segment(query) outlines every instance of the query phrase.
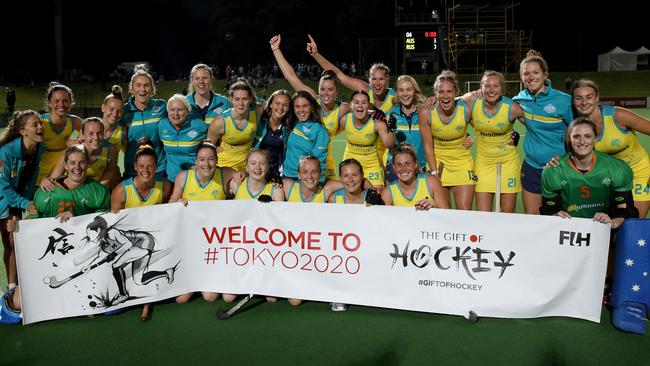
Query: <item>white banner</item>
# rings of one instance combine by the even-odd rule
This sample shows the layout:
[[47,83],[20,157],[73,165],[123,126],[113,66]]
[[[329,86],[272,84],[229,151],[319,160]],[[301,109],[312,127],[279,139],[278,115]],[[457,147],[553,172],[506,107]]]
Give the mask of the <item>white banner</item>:
[[164,299],[193,291],[209,291],[234,294],[255,294],[439,313],[466,315],[471,309],[480,316],[516,318],[567,316],[599,322],[609,241],[609,226],[584,219],[444,210],[416,211],[412,208],[373,206],[273,202],[266,205],[255,201],[204,201],[187,205],[171,204],[124,210],[118,214],[86,215],[61,224],[54,219],[24,220],[15,236],[21,286],[24,323],[50,319],[100,313],[107,310]]

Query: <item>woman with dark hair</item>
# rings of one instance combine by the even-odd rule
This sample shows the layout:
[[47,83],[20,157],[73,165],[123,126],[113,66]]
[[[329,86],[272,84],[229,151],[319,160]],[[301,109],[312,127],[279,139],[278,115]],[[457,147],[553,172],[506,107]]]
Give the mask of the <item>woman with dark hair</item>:
[[69,113],[75,102],[72,90],[68,87],[57,82],[51,82],[47,91],[45,106],[48,112],[40,116],[43,122],[44,134],[44,140],[43,144],[45,150],[41,159],[36,184],[38,185],[43,179],[49,175],[67,146],[67,143],[74,130],[79,130],[82,123],[82,119]]
[[244,171],[246,163],[246,158],[253,144],[253,140],[257,130],[260,117],[263,111],[263,107],[256,104],[255,94],[249,83],[245,79],[240,79],[231,85],[229,92],[232,108],[225,111],[214,119],[210,125],[208,131],[208,139],[214,144],[220,146],[219,157],[219,166],[232,168],[237,171]]
[[157,160],[155,152],[151,144],[151,141],[146,138],[142,138],[139,143],[135,157],[134,170],[137,172],[135,177],[128,178],[116,186],[113,190],[111,197],[111,211],[116,212],[122,209],[153,205],[158,204],[167,203],[170,197],[172,189],[172,184],[166,179],[156,177]]
[[[344,86],[354,91],[364,91],[369,95],[370,105],[386,114],[393,106],[395,93],[394,89],[390,88],[390,71],[389,67],[382,63],[377,63],[373,64],[368,72],[368,81],[363,80],[348,76],[319,53],[316,43],[312,37],[308,35],[310,41],[306,44],[307,51],[318,63],[324,70],[332,70]],[[381,140],[377,140],[377,150],[381,160],[382,166],[385,166],[387,158],[387,149],[383,144]],[[373,116],[377,119],[383,114],[377,114]]]
[[[204,141],[198,146],[195,165],[192,169],[183,171],[178,174],[175,181],[172,195],[169,202],[180,202],[186,206],[191,201],[224,200],[231,197],[229,186],[232,178],[235,172],[232,168],[226,167],[217,167],[217,149],[215,145],[209,141]],[[212,302],[218,300],[219,294],[212,292],[201,292],[204,300]],[[187,293],[177,297],[175,302],[182,303],[187,303],[191,298],[194,293]],[[236,299],[236,295],[228,294],[223,294],[224,301],[231,302]]]
[[0,139],[0,232],[4,249],[3,256],[3,261],[6,272],[9,288],[17,284],[17,275],[12,231],[17,223],[22,217],[22,211],[26,210],[30,215],[36,215],[37,211],[32,200],[38,167],[43,152],[44,130],[43,123],[37,112],[30,110],[14,112],[4,133]]
[[424,173],[418,173],[418,165],[417,156],[411,145],[407,143],[401,143],[392,150],[393,162],[393,168],[398,178],[396,182],[391,184],[381,192],[381,196],[386,205],[397,206],[409,206],[414,207],[418,210],[427,210],[434,207],[441,208],[449,208],[448,199],[438,179],[430,174]]
[[284,159],[285,142],[287,135],[286,126],[291,98],[290,94],[285,90],[281,89],[272,93],[267,102],[261,117],[256,133],[254,144],[254,148],[267,151],[269,156],[269,175],[276,177],[281,177],[281,164]]
[[336,179],[336,169],[334,159],[332,153],[333,150],[332,145],[334,137],[339,131],[339,119],[350,111],[350,104],[345,102],[341,103],[337,102],[338,86],[335,72],[330,70],[324,71],[321,76],[318,88],[318,95],[313,89],[302,82],[280,50],[281,36],[277,35],[270,40],[271,49],[280,69],[287,80],[296,91],[306,91],[316,98],[321,108],[320,112],[322,121],[330,137],[326,167],[325,179]]
[[594,150],[597,133],[596,125],[586,117],[577,117],[567,128],[567,144],[569,153],[561,157],[557,167],[544,169],[541,178],[543,204],[539,212],[545,215],[555,215],[564,218],[578,217],[585,218],[591,218],[595,221],[611,225],[612,229],[618,228],[626,218],[638,218],[638,211],[634,205],[632,193],[633,173],[630,168],[624,161]]
[[[308,91],[297,91],[292,98],[292,112],[289,117],[287,125],[288,136],[285,142],[285,156],[283,164],[283,177],[295,180],[298,178],[298,168],[301,157],[309,155],[315,157],[320,163],[321,172],[325,170],[328,151],[329,139],[329,135],[321,120],[320,113],[320,108],[314,97]],[[321,176],[319,181],[324,182],[324,176]],[[286,182],[289,186],[292,182]]]
[[378,121],[369,115],[369,109],[370,103],[368,94],[364,91],[354,91],[351,97],[351,111],[345,115],[340,120],[340,129],[345,131],[346,141],[346,145],[343,159],[355,158],[362,165],[365,178],[375,187],[380,191],[385,184],[385,172],[381,160],[381,154],[377,147],[377,140],[382,140],[382,146],[386,146],[390,147],[394,145],[396,137],[395,133],[396,123],[395,117],[391,116],[390,119],[392,123],[390,127],[383,121]]
[[64,161],[65,175],[53,181],[54,190],[50,191],[40,189],[35,192],[34,203],[40,217],[54,217],[63,222],[67,221],[73,216],[78,216],[96,212],[108,211],[110,204],[110,192],[106,187],[95,180],[87,176],[87,169],[89,165],[88,154],[83,145],[73,145],[64,152]]

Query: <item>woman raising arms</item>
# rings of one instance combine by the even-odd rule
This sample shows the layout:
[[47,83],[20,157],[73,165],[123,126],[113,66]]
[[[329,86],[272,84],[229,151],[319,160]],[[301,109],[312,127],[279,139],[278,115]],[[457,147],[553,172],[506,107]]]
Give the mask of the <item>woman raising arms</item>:
[[271,49],[280,69],[287,80],[296,91],[305,91],[312,95],[312,97],[316,98],[320,106],[320,112],[322,121],[330,137],[330,141],[328,147],[328,154],[326,164],[326,169],[325,180],[336,179],[336,169],[333,154],[333,148],[332,146],[334,138],[339,131],[339,121],[342,116],[348,113],[350,109],[350,105],[344,102],[342,103],[337,103],[338,87],[336,79],[336,74],[332,71],[327,70],[322,73],[319,83],[318,90],[318,94],[310,87],[302,82],[284,56],[280,49],[281,35],[276,35],[270,41]]
[[[348,76],[319,53],[315,40],[309,35],[310,42],[307,43],[307,51],[317,62],[324,70],[331,70],[335,72],[336,76],[344,86],[354,91],[364,91],[369,95],[370,103],[373,107],[379,109],[382,113],[387,113],[393,106],[395,91],[389,87],[390,79],[390,69],[385,65],[381,63],[376,63],[372,65],[369,71],[369,77],[368,82]],[[387,158],[387,149],[379,139],[377,142],[377,150],[381,160],[382,166],[385,166]],[[378,119],[382,116],[378,114],[373,116]]]

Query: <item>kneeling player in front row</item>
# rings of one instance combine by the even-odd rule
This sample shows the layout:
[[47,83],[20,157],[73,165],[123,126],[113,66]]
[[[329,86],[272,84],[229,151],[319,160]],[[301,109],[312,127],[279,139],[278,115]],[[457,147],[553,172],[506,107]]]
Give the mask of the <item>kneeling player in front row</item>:
[[410,144],[406,143],[400,143],[393,151],[393,169],[397,177],[397,181],[389,185],[388,188],[382,191],[381,196],[386,205],[403,206],[413,206],[418,210],[427,210],[434,207],[441,208],[449,208],[447,197],[439,180],[432,175],[427,173],[417,174],[419,166],[416,154]]
[[569,140],[567,144],[569,153],[560,158],[559,166],[546,168],[542,173],[542,191],[543,205],[540,212],[546,215],[555,215],[565,218],[575,217],[592,218],[596,221],[604,223],[611,223],[613,229],[618,228],[626,218],[638,217],[638,211],[633,204],[632,191],[633,173],[627,164],[623,161],[600,152],[594,151],[594,145],[597,134],[594,123],[585,117],[579,117],[570,124],[567,131]]
[[[229,197],[228,184],[235,172],[232,168],[226,167],[221,167],[217,168],[217,153],[216,146],[208,141],[204,141],[197,149],[196,161],[194,168],[180,172],[176,177],[173,192],[169,202],[181,202],[186,206],[189,201],[220,200],[224,200]],[[218,300],[219,294],[212,292],[201,292],[204,300],[212,302]],[[187,293],[176,298],[177,303],[187,303],[191,298],[194,293]],[[223,294],[224,301],[231,302],[235,300],[236,296],[228,294]]]

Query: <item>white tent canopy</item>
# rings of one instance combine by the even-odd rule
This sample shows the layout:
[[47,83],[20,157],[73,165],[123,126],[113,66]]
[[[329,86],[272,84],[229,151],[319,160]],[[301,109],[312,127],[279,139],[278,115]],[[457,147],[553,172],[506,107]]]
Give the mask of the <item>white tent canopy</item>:
[[612,50],[598,56],[598,71],[633,71],[639,69],[644,69],[648,67],[648,55],[650,55],[650,50],[642,46],[634,52],[627,51],[617,46]]
[[643,46],[641,47],[635,51],[633,51],[634,54],[639,55],[646,55],[650,54],[650,50]]

